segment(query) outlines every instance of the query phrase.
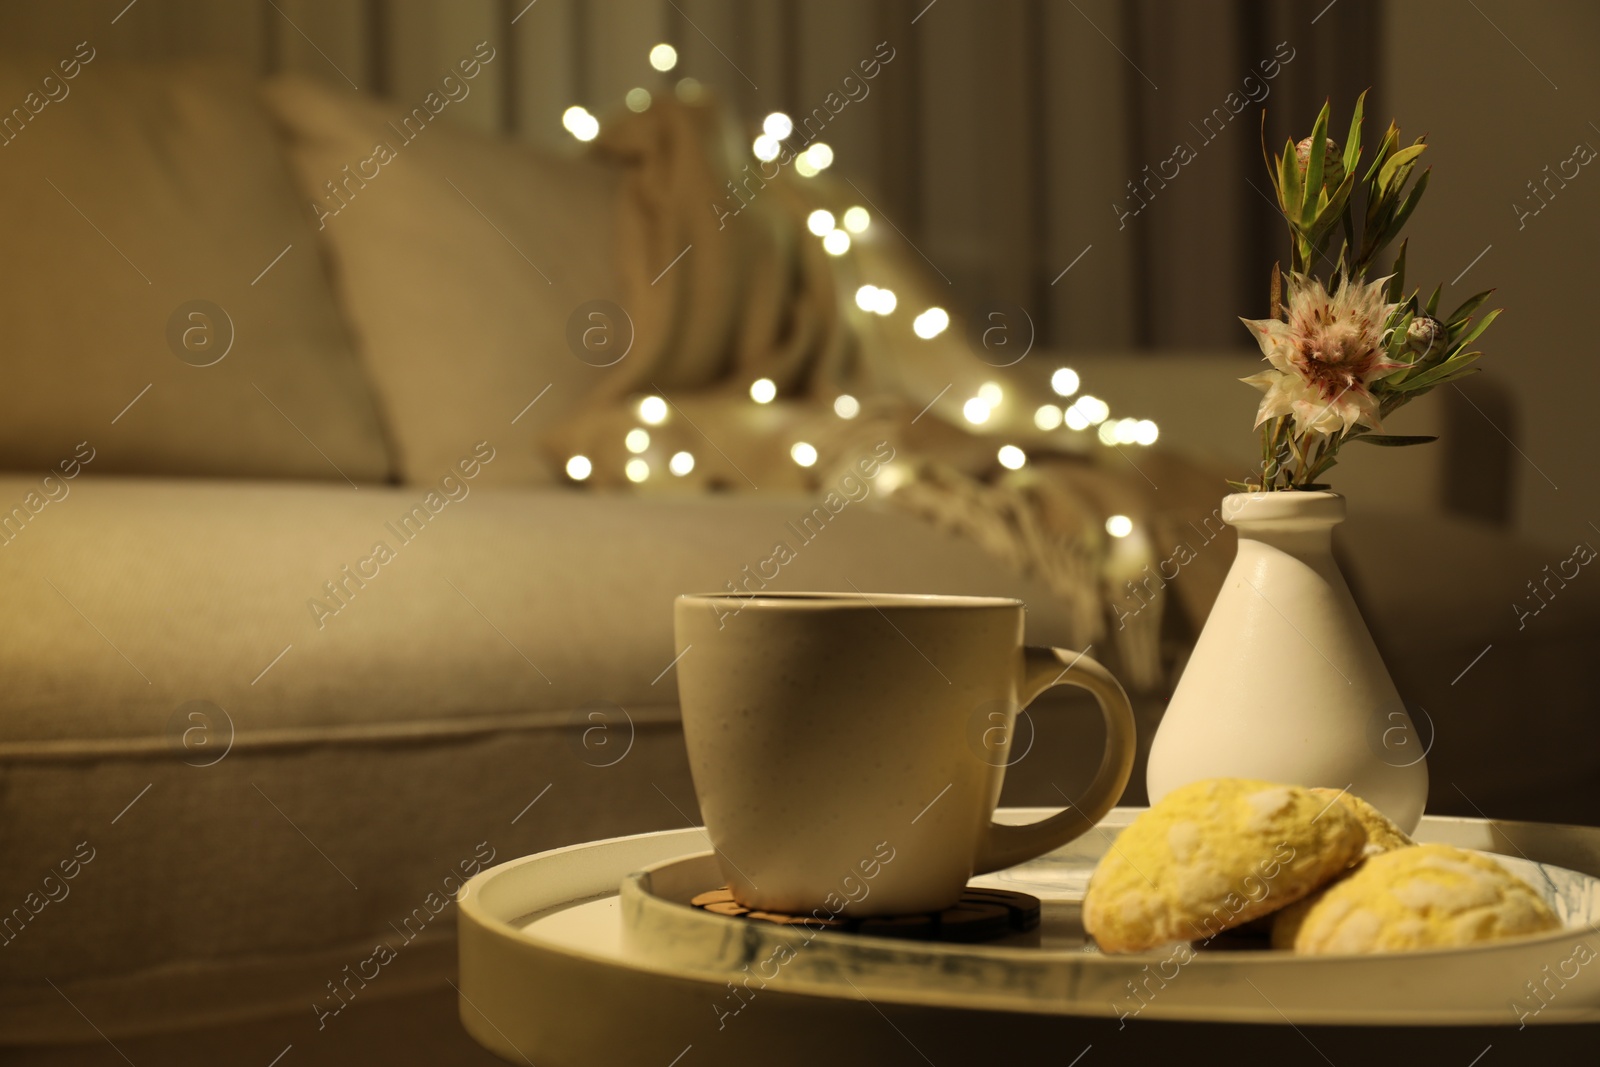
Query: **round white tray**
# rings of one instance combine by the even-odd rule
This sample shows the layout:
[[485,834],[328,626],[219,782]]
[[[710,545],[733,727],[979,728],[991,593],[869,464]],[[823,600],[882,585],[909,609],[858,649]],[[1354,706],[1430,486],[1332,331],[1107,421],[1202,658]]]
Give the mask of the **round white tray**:
[[[1074,915],[1090,866],[1138,809],[1118,809],[1091,833],[1051,855],[976,882],[1029,892],[1046,902],[1039,947],[946,945],[824,934],[730,919],[687,907],[688,896],[719,884],[703,830],[670,831],[575,846],[512,861],[475,876],[460,896],[460,1002],[462,1022],[477,1040],[511,1062],[551,1065],[626,1062],[670,1064],[848,1062],[958,1064],[1009,1051],[1038,1051],[1067,1064],[1087,1045],[1110,1046],[1122,1059],[1178,1052],[1203,1035],[1297,1063],[1315,1050],[1331,1059],[1376,1039],[1397,1055],[1410,1040],[1427,1060],[1468,1062],[1491,1043],[1529,1054],[1593,1048],[1594,1027],[1556,1024],[1600,1023],[1600,962],[1574,963],[1600,952],[1592,924],[1600,919],[1600,829],[1429,817],[1415,836],[1500,854],[1547,892],[1569,922],[1591,926],[1463,950],[1378,957],[1301,958],[1266,952],[1204,952],[1178,967],[1164,956],[1107,957],[1086,949]],[[1028,822],[1044,812],[1013,809],[1001,818]],[[1550,865],[1541,881],[1534,864]]]

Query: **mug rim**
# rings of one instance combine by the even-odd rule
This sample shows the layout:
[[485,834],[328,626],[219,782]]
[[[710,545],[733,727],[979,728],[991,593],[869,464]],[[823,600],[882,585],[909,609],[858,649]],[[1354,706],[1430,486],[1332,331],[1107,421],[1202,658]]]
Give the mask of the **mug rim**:
[[708,603],[737,601],[745,607],[756,606],[779,607],[819,610],[839,609],[856,610],[867,608],[878,610],[883,608],[929,610],[934,609],[969,610],[1003,608],[1025,608],[1025,603],[1018,598],[959,594],[839,592],[821,591],[774,591],[752,594],[721,592],[678,594],[675,601]]

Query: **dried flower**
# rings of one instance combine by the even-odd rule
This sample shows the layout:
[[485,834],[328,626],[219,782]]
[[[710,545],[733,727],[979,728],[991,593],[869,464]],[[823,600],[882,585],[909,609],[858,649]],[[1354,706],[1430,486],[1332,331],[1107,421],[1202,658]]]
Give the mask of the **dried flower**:
[[1446,326],[1437,319],[1428,315],[1420,315],[1414,318],[1407,329],[1407,342],[1412,352],[1422,357],[1428,356],[1446,337]]
[[[1323,168],[1323,186],[1335,190],[1342,182],[1345,175],[1341,146],[1331,138],[1325,138],[1325,148]],[[1308,136],[1296,144],[1295,155],[1301,173],[1308,171],[1313,138]]]
[[1241,380],[1264,392],[1255,426],[1284,415],[1292,415],[1298,432],[1335,435],[1359,426],[1380,429],[1380,404],[1371,387],[1379,379],[1407,365],[1388,360],[1383,330],[1395,306],[1385,300],[1387,278],[1370,283],[1349,279],[1331,297],[1319,279],[1298,274],[1290,274],[1287,320],[1243,320],[1254,334],[1271,368]]
[[[1360,168],[1365,92],[1356,101],[1344,150],[1327,134],[1331,105],[1323,105],[1307,139],[1285,142],[1282,153],[1269,154],[1263,137],[1262,151],[1290,237],[1287,311],[1282,311],[1279,265],[1273,266],[1270,319],[1244,321],[1258,341],[1270,367],[1242,380],[1263,392],[1256,421],[1263,447],[1260,481],[1230,483],[1243,492],[1317,488],[1345,444],[1355,441],[1387,447],[1423,444],[1435,437],[1394,435],[1381,432],[1380,421],[1414,398],[1474,372],[1481,353],[1470,348],[1500,312],[1473,317],[1493,291],[1474,294],[1446,316],[1438,307],[1442,284],[1425,301],[1405,287],[1406,242],[1402,241],[1387,277],[1368,283],[1382,253],[1398,236],[1426,190],[1430,171],[1413,174],[1426,147],[1425,138],[1402,147],[1398,125],[1390,123],[1365,171]],[[1313,274],[1319,259],[1332,266],[1326,283]],[[1329,256],[1325,247],[1337,233],[1343,237],[1337,256]],[[1354,211],[1350,197],[1359,184],[1361,212]],[[1320,163],[1321,184],[1310,182],[1312,165]],[[1318,144],[1324,152],[1320,161],[1312,153]]]

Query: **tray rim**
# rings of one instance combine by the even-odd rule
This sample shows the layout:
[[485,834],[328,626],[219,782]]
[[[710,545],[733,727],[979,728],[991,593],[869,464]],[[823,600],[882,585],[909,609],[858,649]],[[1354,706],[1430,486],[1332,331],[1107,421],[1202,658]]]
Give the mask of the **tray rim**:
[[[1225,968],[1240,960],[1256,963],[1316,965],[1325,962],[1371,962],[1384,959],[1427,960],[1487,954],[1503,948],[1529,948],[1539,944],[1564,942],[1580,929],[1588,936],[1600,935],[1596,926],[1579,926],[1533,935],[1522,935],[1474,945],[1413,950],[1402,953],[1326,953],[1313,956],[1298,956],[1286,950],[1262,949],[1230,949],[1226,952],[1200,953],[1185,968],[1200,963],[1204,969]],[[909,945],[934,957],[994,954],[999,960],[1067,957],[1119,961],[1144,961],[1163,958],[1162,950],[1137,953],[1084,953],[1002,944],[926,941],[890,938],[866,933],[849,934],[852,942],[867,948],[904,948]],[[618,896],[625,899],[630,884],[659,903],[685,911],[698,913],[702,911],[655,894],[641,884],[644,878],[672,866],[715,856],[714,851],[706,850],[656,862],[626,875]],[[1600,876],[1559,868],[1583,876],[1600,885]],[[763,934],[788,929],[775,925],[759,928]],[[709,927],[727,917],[717,916],[705,924]]]
[[[458,897],[459,921],[499,942],[591,964],[671,979],[721,984],[731,971],[693,969],[556,942],[527,932],[524,927],[539,917],[596,900],[621,899],[623,881],[649,867],[675,862],[706,853],[710,843],[704,827],[693,826],[579,843],[512,859],[479,873],[463,887]],[[488,908],[481,899],[486,890],[527,865],[575,858],[582,853],[597,859],[611,851],[648,844],[667,852],[641,866],[630,859],[614,885],[586,895],[524,909],[504,917]],[[1293,1019],[1270,1005],[1260,1008],[1177,1005],[1148,1003],[1138,1017],[1154,1021],[1372,1026],[1513,1026],[1519,1022],[1509,1011],[1431,1009],[1411,1012],[1401,1010],[1380,1016],[1360,1012]],[[1085,1000],[1045,1004],[892,987],[850,988],[787,982],[770,988],[783,994],[826,1000],[882,1001],[910,1007],[958,1007],[1005,1013],[1105,1019],[1117,1017],[1096,1002]],[[1592,835],[1600,846],[1600,828],[1454,816],[1425,816],[1425,823],[1488,832],[1523,827],[1539,831],[1576,831]],[[1529,1021],[1539,1027],[1600,1022],[1600,1008],[1550,1005]],[[1039,950],[1005,946],[918,943],[920,948],[946,950],[945,955],[965,956],[974,948],[1038,955]],[[1117,807],[1099,825],[1104,828],[1123,826],[1145,808]],[[477,939],[461,938],[460,962],[463,986],[467,980]],[[1052,809],[1006,808],[996,814],[1029,820]],[[1352,954],[1317,958],[1334,965],[1372,961],[1371,955]],[[1573,933],[1569,930],[1502,943],[1523,947],[1542,938],[1563,941]],[[1464,949],[1427,950],[1427,954],[1459,959]],[[1308,959],[1285,954],[1277,963],[1306,965]],[[1130,955],[1102,960],[1147,960],[1151,954]],[[1227,959],[1208,960],[1207,967],[1228,966]],[[904,949],[905,941],[872,938]],[[1599,873],[1578,871],[1594,879]]]

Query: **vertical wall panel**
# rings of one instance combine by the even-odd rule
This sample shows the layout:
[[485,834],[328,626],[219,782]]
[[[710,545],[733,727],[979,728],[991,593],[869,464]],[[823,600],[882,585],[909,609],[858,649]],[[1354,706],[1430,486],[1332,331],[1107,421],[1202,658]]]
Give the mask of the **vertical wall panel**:
[[983,296],[992,299],[1004,296],[1031,305],[1038,260],[1038,197],[1040,191],[1036,168],[1040,105],[1032,72],[1041,55],[1034,47],[1033,3],[1013,3],[1000,5],[982,5],[986,17],[985,32],[977,43],[988,76],[982,80],[988,119],[975,130],[985,144],[977,152],[982,166],[974,192],[986,209],[980,239],[989,271],[990,290]]
[[926,0],[884,0],[879,5],[874,47],[881,41],[896,49],[894,62],[874,79],[873,114],[879,134],[880,168],[876,179],[881,195],[879,205],[890,218],[904,221],[899,224],[915,226],[922,217],[923,157],[923,131],[919,120],[924,103],[920,90],[921,50],[917,45],[917,28],[913,21],[926,5]]
[[379,87],[374,84],[373,28],[370,8],[364,3],[328,3],[324,0],[275,0],[269,5],[263,0],[265,25],[274,38],[273,48],[277,69],[304,74],[347,87],[352,83],[361,91],[371,93]]
[[1134,338],[1132,276],[1136,246],[1127,229],[1118,225],[1112,204],[1122,202],[1131,152],[1129,124],[1122,110],[1106,106],[1107,95],[1125,82],[1126,61],[1093,28],[1118,25],[1117,0],[1077,0],[1077,6],[1046,4],[1043,16],[1044,51],[1051,59],[1043,71],[1042,90],[1046,220],[1042,258],[1049,335],[1074,346],[1112,348],[1130,345]]
[[[125,10],[120,0],[0,4],[0,56],[63,53],[86,38],[106,56],[136,60],[208,58],[258,71],[294,70],[412,106],[483,40],[500,54],[444,120],[569,151],[578,148],[560,126],[561,111],[578,102],[604,117],[634,85],[662,95],[690,76],[716,91],[749,128],[779,108],[799,118],[825,101],[881,40],[896,51],[866,96],[830,117],[823,137],[838,153],[833,177],[852,179],[949,280],[953,307],[995,300],[1031,308],[1051,345],[1095,346],[1234,344],[1233,313],[1259,308],[1258,277],[1280,244],[1266,205],[1246,180],[1265,185],[1254,160],[1254,109],[1238,117],[1221,137],[1194,144],[1200,157],[1135,218],[1120,222],[1113,205],[1203,119],[1280,40],[1292,40],[1300,56],[1272,86],[1271,120],[1290,131],[1332,90],[1343,103],[1373,78],[1374,0],[1345,0],[1319,20],[1289,0],[1230,0],[1204,5],[1155,0],[624,0],[352,0],[142,0]],[[679,67],[664,75],[648,65],[648,49],[663,39],[679,49]]]
[[918,36],[920,91],[924,106],[918,117],[923,154],[914,164],[922,170],[922,217],[917,222],[923,250],[942,274],[962,290],[981,286],[984,273],[982,241],[983,210],[975,191],[985,172],[980,159],[989,142],[980,132],[988,118],[979,94],[972,90],[982,80],[972,39],[981,32],[982,16],[975,5],[946,2],[926,12],[914,28]]
[[[220,4],[199,0],[163,0],[159,3],[141,3],[123,11],[123,3],[112,2],[99,5],[105,23],[104,36],[125,35],[137,41],[140,55],[146,58],[208,61],[243,65],[250,71],[263,71],[266,52],[259,5],[255,2]],[[118,18],[115,26],[109,21]]]
[[[478,44],[486,41],[497,48],[504,39],[500,22],[500,9],[496,0],[451,0],[447,5],[428,0],[387,0],[384,16],[387,21],[389,93],[405,105],[420,103],[430,92],[437,91],[443,76],[455,70],[457,62],[472,57]],[[499,72],[492,63],[473,83],[470,95],[458,103],[451,103],[439,116],[447,121],[491,133],[503,127],[504,96]]]
[[[813,0],[797,7],[798,85],[791,107],[797,124],[810,115],[813,123],[806,135],[826,116],[826,124],[818,138],[835,149],[840,170],[876,199],[881,195],[881,177],[885,163],[880,131],[884,118],[881,99],[872,95],[876,82],[862,79],[856,64],[872,57],[879,29],[872,6],[849,0]],[[859,101],[847,94],[853,90]]]
[[644,87],[653,92],[661,91],[664,81],[648,60],[649,49],[666,38],[668,7],[664,0],[610,0],[604,3],[587,4],[588,30],[586,43],[591,74],[588,90],[594,99],[589,108],[603,119],[606,112],[622,108],[624,95],[633,87]]
[[[719,97],[739,107],[748,99],[749,86],[721,53],[731,48],[739,50],[742,31],[738,0],[674,0],[677,10],[668,9],[667,38],[679,51],[679,66],[672,74],[673,80],[687,76],[715,89]],[[769,90],[775,108],[781,101],[781,94],[774,94]]]
[[[86,0],[62,0],[48,7],[40,4],[0,4],[0,55],[41,57],[57,55],[68,56],[79,41],[89,40],[97,52],[128,54],[135,42],[129,34],[116,32],[118,28],[110,26],[110,20],[117,12],[106,13],[105,4]],[[113,37],[122,45],[116,52],[111,52]]]
[[51,3],[0,4],[0,53],[37,56],[68,55],[78,42],[88,40],[98,53],[112,57],[151,60],[210,60],[262,71],[266,53],[259,6],[255,0],[226,4],[209,3],[205,0],[145,0],[128,7],[127,0],[55,0]]
[[[1165,21],[1156,31],[1149,20],[1155,9],[1144,3],[1141,38],[1130,53],[1143,68],[1186,93],[1180,108],[1153,91],[1136,97],[1145,118],[1130,169],[1148,204],[1129,225],[1141,240],[1145,269],[1140,283],[1148,300],[1143,341],[1157,347],[1225,347],[1242,343],[1237,309],[1260,308],[1263,281],[1234,268],[1244,260],[1243,236],[1236,212],[1274,212],[1272,195],[1259,170],[1259,112],[1242,93],[1242,79],[1256,57],[1243,57],[1233,34],[1222,34],[1217,47],[1200,50],[1189,46],[1217,21],[1218,13],[1195,6],[1160,9]],[[1190,163],[1164,168],[1177,174],[1168,182],[1158,173],[1181,145],[1196,155]],[[1197,273],[1212,275],[1206,286],[1191,284]],[[1253,159],[1258,164],[1247,172],[1246,163]]]
[[796,14],[792,0],[748,0],[736,6],[738,35],[732,44],[720,40],[715,43],[728,57],[710,68],[712,77],[724,91],[724,96],[747,119],[758,120],[771,111],[798,105],[795,100],[795,86],[791,75],[796,65],[794,31]]
[[996,59],[1011,67],[1027,62],[1021,36],[1006,36],[1020,25],[1020,7],[956,1],[940,3],[925,13],[915,26],[921,51],[920,79],[924,104],[921,120],[923,156],[916,164],[923,170],[923,250],[969,302],[1006,296],[1010,302],[1021,302],[1027,291],[1028,268],[1002,242],[1022,224],[1013,213],[1029,198],[1030,111],[1035,103],[1024,94],[1025,80],[993,69]]
[[514,134],[524,140],[551,147],[571,145],[572,141],[561,125],[561,117],[566,108],[580,102],[577,82],[579,65],[575,46],[577,25],[575,8],[580,0],[540,0],[529,9],[523,6],[528,0],[516,0],[509,17],[517,20],[511,24],[506,49],[512,73],[510,92]]

